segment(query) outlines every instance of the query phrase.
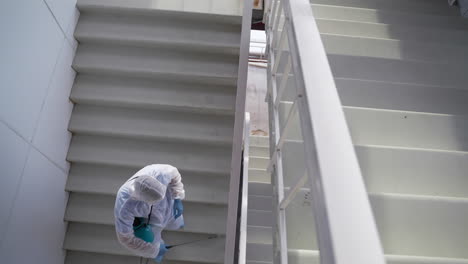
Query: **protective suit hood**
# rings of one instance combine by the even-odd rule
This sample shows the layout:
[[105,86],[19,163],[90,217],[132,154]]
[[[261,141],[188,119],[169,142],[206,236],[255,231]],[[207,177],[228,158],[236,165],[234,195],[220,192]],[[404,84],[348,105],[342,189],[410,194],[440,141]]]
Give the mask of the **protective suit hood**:
[[167,186],[162,184],[161,182],[152,176],[148,175],[141,175],[134,178],[131,188],[130,198],[139,201],[148,202],[146,203],[153,204],[162,200],[166,194]]

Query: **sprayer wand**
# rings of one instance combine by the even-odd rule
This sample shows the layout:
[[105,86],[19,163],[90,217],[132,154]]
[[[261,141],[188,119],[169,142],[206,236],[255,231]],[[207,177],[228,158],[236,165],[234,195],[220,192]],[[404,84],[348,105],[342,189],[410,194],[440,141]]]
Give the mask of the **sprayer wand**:
[[170,249],[174,247],[190,244],[202,241],[218,238],[218,235],[213,235],[207,238],[201,239],[200,239],[192,241],[182,243],[174,245],[166,246],[167,249]]

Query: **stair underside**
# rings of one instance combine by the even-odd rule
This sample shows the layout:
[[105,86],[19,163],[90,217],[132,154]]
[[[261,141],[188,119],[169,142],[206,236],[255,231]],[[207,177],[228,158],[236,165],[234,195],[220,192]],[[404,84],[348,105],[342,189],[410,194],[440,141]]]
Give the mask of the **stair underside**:
[[64,219],[69,222],[64,245],[67,252],[66,263],[136,263],[140,260],[119,244],[115,234],[113,209],[117,190],[127,179],[144,166],[156,163],[175,165],[181,173],[186,192],[184,219],[186,224],[183,230],[163,232],[163,237],[168,245],[207,237],[212,234],[219,234],[220,238],[172,249],[166,254],[165,262],[174,264],[191,263],[221,263],[224,259],[224,240],[234,119],[238,62],[240,42],[241,17],[164,11],[143,6],[141,1],[128,2],[99,0],[95,1],[79,0],[77,5],[81,14],[74,36],[80,43],[72,66],[78,73],[70,98],[75,104],[69,128],[73,136],[67,159],[72,163],[66,189],[71,194]]

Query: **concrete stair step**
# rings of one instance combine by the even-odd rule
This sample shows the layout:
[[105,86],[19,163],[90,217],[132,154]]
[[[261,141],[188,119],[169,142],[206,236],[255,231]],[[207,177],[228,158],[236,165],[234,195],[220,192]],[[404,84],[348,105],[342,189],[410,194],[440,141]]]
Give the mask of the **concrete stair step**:
[[[115,232],[114,227],[107,225],[89,224],[77,223],[71,222],[68,226],[66,237],[64,243],[64,250],[80,251],[127,256],[134,256],[128,250],[121,246],[117,239]],[[172,249],[165,255],[165,259],[171,261],[185,261],[211,263],[222,263],[224,258],[224,238],[219,238],[200,242]],[[162,234],[166,244],[170,245],[205,238],[209,236],[205,234],[186,233],[169,231]]]
[[[385,255],[386,263],[389,264],[468,264],[468,259],[443,258],[433,257],[412,256],[398,255]],[[305,263],[316,264],[320,264],[319,251],[315,250],[288,250],[288,263],[295,264]]]
[[270,183],[266,183],[260,182],[249,181],[249,195],[255,195],[268,196],[272,196],[273,194],[273,188],[271,184]]
[[270,137],[266,136],[250,135],[250,144],[251,148],[252,146],[269,147],[269,138]]
[[350,7],[368,9],[375,9],[385,11],[396,11],[419,14],[430,14],[450,16],[455,16],[459,15],[459,11],[456,8],[448,6],[447,2],[441,1],[433,1],[415,0],[411,1],[399,0],[391,1],[391,2],[383,0],[311,0],[311,4],[322,4],[322,5]]
[[271,196],[252,195],[248,195],[248,209],[251,210],[255,210],[272,211],[273,205],[272,206],[273,201]]
[[378,193],[393,193],[436,196],[440,196],[468,198],[468,177],[466,177],[466,171],[468,171],[468,152],[441,151],[422,149],[402,148],[383,146],[356,146],[355,149],[360,164],[361,170],[369,192]]
[[74,35],[77,40],[81,43],[96,42],[106,43],[111,45],[115,43],[124,43],[141,46],[156,47],[166,45],[183,48],[184,47],[204,52],[221,52],[224,54],[238,54],[240,45],[240,28],[238,24],[232,23],[232,21],[219,19],[213,24],[214,17],[193,16],[183,16],[176,12],[160,12],[156,14],[131,12],[127,9],[113,9],[106,12],[85,9],[82,13]]
[[262,261],[257,261],[247,260],[246,263],[249,264],[269,264],[274,262]]
[[85,104],[104,105],[153,109],[170,109],[185,110],[189,112],[202,112],[226,114],[233,115],[235,107],[236,90],[235,86],[228,86],[208,84],[198,84],[176,81],[171,81],[159,79],[137,78],[126,77],[111,75],[101,75],[81,74],[76,77],[70,98],[74,102],[80,104]]
[[[67,209],[65,215],[65,220],[71,222],[75,222],[95,224],[114,225],[114,212],[115,196],[77,193],[71,193],[68,202]],[[225,234],[225,221],[219,221],[227,217],[227,207],[223,205],[204,204],[186,200],[184,203],[184,212],[185,228],[180,232],[202,233]]]
[[231,157],[230,147],[218,146],[208,146],[204,144],[187,143],[134,139],[111,137],[75,135],[72,140],[68,155],[67,160],[71,162],[78,162],[95,164],[125,166],[134,167],[143,167],[156,161],[163,164],[170,164],[184,171],[189,171],[214,174],[223,174],[227,175],[229,172]]
[[[116,194],[121,185],[142,167],[131,167],[111,166],[81,163],[73,163],[71,167],[66,186],[66,190],[72,192],[112,195]],[[180,170],[182,176],[187,198],[195,202],[218,204],[227,204],[227,196],[229,189],[229,180],[227,176],[223,175],[206,175],[205,173],[187,172]]]
[[347,106],[371,108],[406,111],[431,113],[440,114],[468,115],[468,91],[463,89],[453,89],[445,87],[425,85],[416,85],[374,81],[337,78],[335,81],[343,106]]
[[468,37],[465,33],[465,30],[457,29],[444,29],[428,27],[422,27],[406,25],[404,26],[401,25],[387,24],[367,23],[329,19],[317,19],[317,24],[321,33],[323,34],[344,35],[348,36],[368,38],[387,39],[410,41],[418,41],[428,43],[436,43],[448,45],[458,45],[462,46],[468,44]]
[[327,34],[322,34],[321,37],[328,54],[362,57],[367,57],[402,60],[411,60],[424,62],[443,63],[450,63],[455,65],[459,65],[462,67],[467,64],[468,52],[466,48],[462,45],[458,46],[442,43],[430,43],[411,40],[407,41],[405,40],[383,39]]
[[272,227],[273,225],[273,215],[272,211],[260,210],[248,210],[248,216],[247,224],[251,226],[257,226]]
[[163,76],[166,78],[191,80],[194,82],[201,82],[212,79],[212,81],[221,82],[228,84],[234,84],[237,78],[238,60],[238,55],[229,55],[219,56],[215,54],[198,53],[189,49],[177,50],[170,48],[160,48],[140,47],[118,44],[108,45],[100,43],[84,43],[79,45],[73,64],[73,68],[80,73],[90,73],[94,74],[105,73],[110,73],[134,77],[156,77]]
[[270,160],[269,158],[254,156],[250,156],[249,159],[249,169],[267,169]]
[[69,130],[74,133],[90,135],[127,137],[131,138],[187,141],[229,145],[232,143],[232,135],[234,121],[232,116],[221,116],[202,114],[185,113],[181,112],[157,110],[138,109],[118,107],[107,107],[78,104],[74,108],[69,127]]
[[398,147],[439,150],[452,151],[468,151],[468,120],[466,116],[414,112],[391,110],[386,110],[363,108],[345,107],[344,110],[353,140],[354,144],[359,145],[381,145]]
[[468,199],[453,198],[430,196],[424,196],[389,194],[370,194],[370,199],[385,254],[386,253],[401,255],[452,258],[468,259],[468,253],[465,249],[468,244],[468,209]]
[[314,264],[320,264],[319,254],[319,250],[314,250],[294,249],[289,249],[288,252],[288,263],[295,264],[305,263]]
[[271,183],[271,178],[270,174],[267,173],[266,169],[259,169],[249,168],[249,172],[248,170],[249,176],[249,181],[260,182],[267,183]]
[[215,3],[206,5],[205,3],[201,3],[201,5],[194,4],[190,2],[158,1],[154,1],[148,2],[147,0],[119,1],[97,0],[79,0],[77,4],[78,9],[82,12],[97,11],[103,12],[120,11],[131,12],[140,15],[147,15],[149,14],[158,15],[166,13],[170,13],[174,17],[181,16],[184,18],[201,18],[208,22],[217,23],[236,24],[240,26],[242,19],[237,4],[226,6],[226,3],[219,4]]
[[254,261],[259,262],[257,261],[266,262],[272,262],[273,260],[273,248],[271,244],[251,243],[247,243],[246,254],[247,261]]
[[248,225],[247,228],[247,243],[253,243],[268,244],[272,244],[272,227],[258,226],[254,226]]
[[250,146],[249,149],[249,156],[251,156],[264,157],[269,158],[270,153],[269,148],[270,147],[254,146]]
[[468,76],[464,74],[464,69],[451,64],[442,64],[403,60],[366,57],[358,57],[342,55],[329,55],[328,58],[334,77],[340,78],[366,80],[410,84],[447,87],[465,89],[468,81]]
[[392,11],[381,9],[347,7],[345,6],[321,4],[312,4],[314,16],[318,19],[331,19],[347,21],[383,24],[391,24],[405,26],[411,25],[425,27],[451,29],[468,29],[468,22],[457,16],[443,16],[435,14],[417,13],[414,12],[408,13],[403,10],[401,11]]
[[[73,251],[69,250],[65,260],[65,264],[119,264],[140,263],[140,257],[115,255],[99,253],[78,251]],[[180,261],[176,261],[164,260],[165,263],[172,264],[187,264],[187,262]],[[199,262],[189,262],[195,264],[199,264]],[[147,263],[155,263],[150,261]]]

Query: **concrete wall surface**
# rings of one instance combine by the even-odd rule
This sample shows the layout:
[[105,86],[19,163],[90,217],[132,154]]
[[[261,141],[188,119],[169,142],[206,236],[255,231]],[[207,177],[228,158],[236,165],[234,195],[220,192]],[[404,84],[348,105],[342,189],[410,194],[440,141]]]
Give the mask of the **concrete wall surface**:
[[73,37],[73,33],[79,14],[75,6],[77,0],[16,0],[0,2],[0,31],[2,38],[0,50],[0,177],[3,181],[0,185],[0,255],[3,263],[63,264],[64,254],[62,247],[66,226],[63,217],[68,197],[64,189],[69,166],[65,159],[71,137],[67,129],[73,106],[69,99],[70,91],[76,74],[71,66],[77,44]]

